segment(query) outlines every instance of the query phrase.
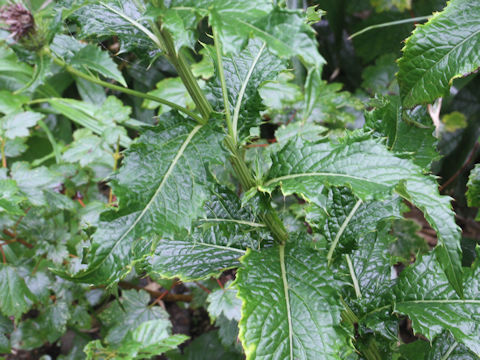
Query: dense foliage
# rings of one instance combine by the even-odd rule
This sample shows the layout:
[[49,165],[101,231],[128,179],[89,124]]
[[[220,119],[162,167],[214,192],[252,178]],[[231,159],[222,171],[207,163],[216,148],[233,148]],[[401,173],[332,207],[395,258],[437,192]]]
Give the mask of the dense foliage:
[[480,81],[476,73],[480,65],[480,3],[476,0],[337,0],[313,1],[231,0],[77,0],[13,2],[0,0],[0,139],[2,166],[0,170],[0,355],[3,359],[398,359],[477,359],[480,354],[480,232],[474,207],[480,207],[480,165],[476,165],[480,127]]

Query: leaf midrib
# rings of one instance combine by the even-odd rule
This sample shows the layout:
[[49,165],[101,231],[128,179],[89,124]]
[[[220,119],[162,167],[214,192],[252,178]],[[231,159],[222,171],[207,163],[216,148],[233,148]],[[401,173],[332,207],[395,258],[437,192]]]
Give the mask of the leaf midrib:
[[170,175],[192,139],[195,135],[204,125],[196,125],[192,130],[182,144],[173,160],[172,161],[157,189],[150,200],[145,207],[132,224],[122,235],[115,243],[113,247],[109,250],[100,262],[94,267],[88,270],[80,275],[85,276],[91,273],[100,267],[126,236],[131,232],[143,217],[161,191],[166,181]]
[[301,177],[312,177],[316,176],[321,177],[343,177],[362,181],[383,186],[389,186],[389,184],[374,181],[370,179],[361,177],[344,174],[338,173],[311,172],[313,173],[304,173],[292,174],[274,178],[268,181],[263,185],[267,187],[283,180],[287,180],[296,178]]
[[[438,64],[441,62],[455,50],[459,47],[464,43],[469,40],[476,35],[480,34],[480,30],[478,30],[467,37],[459,43],[458,44],[454,46],[444,55],[423,73],[414,84],[411,88],[406,97],[411,97],[415,88],[417,87],[420,82],[424,81],[424,77],[434,69],[436,69]],[[422,55],[425,53],[421,53],[423,54],[413,57],[414,58]]]

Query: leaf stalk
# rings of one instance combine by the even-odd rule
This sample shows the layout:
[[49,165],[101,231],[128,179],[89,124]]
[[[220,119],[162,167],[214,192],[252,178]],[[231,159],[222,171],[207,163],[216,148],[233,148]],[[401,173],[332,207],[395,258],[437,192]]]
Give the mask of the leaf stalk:
[[42,50],[51,57],[54,63],[60,66],[73,75],[84,79],[88,81],[107,88],[137,97],[146,99],[154,101],[168,106],[191,117],[201,124],[205,122],[203,118],[187,109],[177,104],[162,98],[127,88],[112,84],[108,82],[104,81],[82,72],[69,65],[65,62],[59,58],[54,55],[47,47]]

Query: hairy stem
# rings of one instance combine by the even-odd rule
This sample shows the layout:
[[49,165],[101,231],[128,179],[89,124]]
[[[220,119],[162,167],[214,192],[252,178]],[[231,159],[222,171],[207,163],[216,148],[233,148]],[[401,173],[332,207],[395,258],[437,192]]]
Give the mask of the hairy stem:
[[197,81],[191,71],[190,67],[183,54],[177,52],[174,45],[173,40],[169,32],[162,28],[160,31],[161,36],[161,40],[166,50],[168,58],[175,67],[187,90],[192,98],[203,118],[203,123],[207,122],[213,110],[199,86]]
[[[281,220],[278,216],[276,212],[272,207],[269,200],[265,194],[260,194],[261,204],[264,210],[259,216],[263,223],[268,227],[274,238],[278,243],[283,244],[288,240],[288,234]],[[257,185],[252,174],[248,168],[238,148],[234,143],[231,137],[227,135],[225,142],[231,154],[230,161],[235,172],[242,187],[245,191]]]

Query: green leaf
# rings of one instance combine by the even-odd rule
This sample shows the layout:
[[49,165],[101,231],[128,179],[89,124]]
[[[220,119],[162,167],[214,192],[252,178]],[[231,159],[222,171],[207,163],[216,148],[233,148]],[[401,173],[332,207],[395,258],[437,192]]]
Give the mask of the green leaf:
[[312,217],[307,212],[307,221],[316,227],[320,228],[321,232],[326,238],[329,245],[333,243],[337,239],[336,253],[350,253],[359,243],[362,237],[377,230],[379,221],[401,217],[401,201],[399,197],[395,197],[384,201],[375,201],[363,202],[356,207],[357,200],[347,188],[332,188],[328,190],[327,201],[327,205],[323,219],[317,218],[315,212]]
[[392,93],[398,95],[399,93],[398,85],[395,76],[398,70],[398,66],[395,61],[396,59],[396,54],[391,53],[380,56],[375,62],[375,65],[368,66],[362,73],[362,86],[372,97],[376,94],[381,94],[385,96]]
[[113,302],[104,310],[100,314],[100,318],[106,330],[104,341],[109,344],[121,344],[129,332],[135,331],[141,324],[154,320],[168,321],[168,315],[165,310],[158,306],[149,306],[150,296],[146,291],[124,290],[120,299]]
[[[147,94],[159,97],[177,104],[189,109],[193,110],[195,107],[195,105],[189,94],[182,81],[179,77],[174,78],[167,78],[162,80],[156,84],[156,89],[147,93]],[[143,107],[150,109],[154,109],[159,108],[158,114],[162,114],[171,110],[168,106],[160,104],[151,100],[145,100],[143,103]]]
[[5,136],[10,139],[13,139],[17,137],[27,137],[29,134],[29,128],[35,126],[38,121],[42,119],[44,115],[35,112],[27,111],[26,112],[16,113],[10,114],[0,119],[2,129],[5,133]]
[[454,111],[454,112],[442,116],[441,120],[444,127],[447,132],[454,132],[460,129],[465,129],[467,126],[467,120],[466,116],[462,113],[458,111]]
[[223,346],[219,339],[218,331],[210,331],[203,334],[192,341],[184,350],[182,355],[169,353],[168,358],[172,360],[239,360],[244,359],[243,355],[235,351],[232,346]]
[[26,197],[22,196],[17,185],[15,181],[10,179],[0,180],[0,212],[6,212],[12,215],[17,215],[19,216],[24,214],[24,212],[19,206],[22,201],[26,200]]
[[340,83],[328,83],[322,80],[319,69],[309,72],[306,82],[305,87],[306,96],[305,97],[304,112],[303,116],[305,120],[314,121],[323,124],[331,124],[338,127],[344,128],[346,122],[355,122],[355,117],[354,110],[361,111],[364,107],[362,102],[347,91],[341,91],[344,86]]
[[237,53],[245,44],[250,34],[263,40],[274,54],[282,58],[289,58],[297,55],[305,65],[319,68],[326,62],[318,52],[316,43],[314,39],[315,34],[312,28],[306,24],[304,14],[299,11],[282,9],[278,7],[273,7],[270,1],[264,0],[253,2],[246,0],[239,1],[229,0],[215,0],[209,14],[209,22],[217,31],[225,53]]
[[452,0],[442,12],[436,14],[425,24],[418,27],[407,41],[403,51],[403,55],[399,62],[398,78],[403,104],[407,107],[412,107],[418,104],[431,103],[437,98],[446,95],[453,79],[466,75],[476,70],[480,65],[480,53],[471,50],[480,48],[480,3],[475,0]]
[[9,338],[7,338],[6,334],[10,334],[13,330],[13,325],[10,319],[2,315],[0,315],[0,353],[6,353],[4,354],[10,353],[11,347]]
[[478,341],[478,335],[480,331],[480,268],[477,262],[472,269],[465,270],[464,283],[464,297],[460,298],[450,285],[437,260],[432,255],[425,255],[413,265],[402,272],[395,287],[395,311],[409,316],[411,320],[414,331],[422,334],[431,340],[445,329],[449,331],[454,336],[456,340],[464,344],[475,353],[480,353],[480,345]]
[[83,70],[84,67],[97,72],[106,77],[117,81],[126,87],[127,85],[121,73],[118,69],[117,66],[106,51],[102,51],[99,47],[89,44],[76,53],[74,57],[71,59],[70,64],[73,66]]
[[416,221],[407,219],[400,219],[393,222],[392,227],[392,235],[396,237],[396,241],[392,245],[390,250],[393,256],[397,257],[402,262],[407,265],[412,261],[412,257],[417,258],[419,254],[424,254],[430,250],[425,238],[417,234],[422,228]]
[[112,168],[114,163],[113,157],[108,146],[101,138],[95,135],[88,129],[78,129],[73,134],[74,140],[62,155],[62,159],[71,163],[79,163],[82,167],[94,163],[98,163],[106,165],[108,168]]
[[438,159],[439,155],[437,151],[437,140],[434,134],[435,130],[430,117],[425,108],[417,108],[410,111],[403,110],[400,100],[397,96],[391,96],[384,99],[381,104],[371,111],[366,113],[366,127],[375,130],[375,136],[383,137],[387,137],[387,146],[393,151],[404,157],[410,158],[416,164],[424,168],[428,169],[433,161]]
[[119,201],[118,210],[112,210],[103,214],[103,219],[92,239],[92,244],[87,258],[88,268],[73,275],[74,280],[95,283],[112,283],[126,274],[131,263],[150,252],[153,240],[175,236],[184,237],[190,232],[192,221],[203,214],[202,205],[209,195],[207,175],[210,166],[224,163],[224,151],[220,144],[223,134],[214,124],[201,126],[185,120],[181,116],[171,113],[160,121],[161,125],[154,129],[148,130],[126,151],[122,167],[112,180],[112,188]]
[[[54,109],[74,122],[90,130],[99,136],[111,132],[111,126],[118,122],[124,122],[129,121],[125,119],[126,112],[130,113],[130,108],[121,106],[121,101],[112,97],[110,97],[100,106],[85,102],[72,99],[60,98],[51,98],[47,101]],[[132,140],[122,133],[120,136],[120,144],[124,147],[129,147]]]
[[384,196],[394,190],[422,210],[427,220],[438,233],[437,255],[450,281],[458,293],[462,295],[460,235],[459,229],[455,223],[449,197],[440,196],[435,182],[432,178],[424,175],[422,169],[408,161],[394,156],[381,143],[358,136],[343,140],[341,144],[319,143],[310,143],[298,138],[290,141],[278,152],[272,156],[273,164],[261,189],[271,193],[278,185],[285,194],[298,193],[307,199],[316,195],[313,191],[321,185],[348,186],[352,188],[353,193],[362,200]]
[[28,102],[29,98],[25,96],[13,94],[12,92],[4,90],[0,90],[0,113],[6,114],[17,113],[22,110],[22,106]]
[[353,252],[350,256],[353,267],[353,269],[349,269],[350,276],[349,283],[355,286],[355,277],[359,287],[359,293],[355,295],[357,303],[361,305],[364,312],[370,311],[385,304],[385,301],[391,301],[391,287],[394,283],[391,281],[392,263],[392,259],[389,253],[389,249],[394,239],[388,232],[388,227],[375,232],[368,233],[360,237],[358,249]]
[[301,90],[298,85],[288,81],[292,78],[288,73],[280,73],[278,77],[274,80],[266,81],[260,84],[258,90],[264,104],[271,110],[276,110],[280,111],[286,107],[300,101],[303,97]]
[[236,194],[220,185],[215,190],[211,190],[209,201],[204,204],[205,217],[196,220],[193,233],[183,239],[179,238],[160,240],[156,246],[154,254],[148,259],[147,272],[158,276],[170,278],[178,277],[184,281],[189,281],[208,278],[212,276],[217,277],[225,270],[240,266],[238,258],[244,254],[247,247],[258,248],[262,239],[271,240],[263,224],[257,222],[253,210],[248,206],[242,206]]
[[[152,49],[152,42],[145,34],[134,26],[128,21],[104,6],[97,4],[86,2],[86,5],[74,12],[71,17],[81,24],[79,35],[82,38],[87,38],[96,37],[99,41],[117,35],[120,45],[119,53],[127,52],[136,49],[145,52]],[[133,20],[140,21],[143,25],[147,25],[145,20],[141,21],[142,13],[138,8],[135,1],[106,0],[104,1],[107,5],[124,14]]]
[[240,310],[242,304],[241,300],[237,296],[237,290],[231,287],[228,282],[222,290],[222,288],[211,292],[208,296],[207,301],[209,304],[207,309],[209,313],[211,320],[213,321],[221,315],[225,316],[229,320],[235,320],[239,321],[241,317]]
[[339,297],[335,288],[336,282],[321,255],[313,250],[303,248],[296,242],[265,249],[260,252],[249,250],[242,260],[243,267],[239,269],[235,285],[238,289],[238,294],[243,302],[240,324],[240,337],[248,359],[342,359],[342,352],[347,352],[349,348],[346,337],[340,327],[340,313],[342,309]]
[[196,30],[198,25],[208,12],[206,10],[212,2],[211,0],[173,0],[165,4],[160,8],[151,8],[146,14],[154,18],[158,16],[161,20],[163,27],[168,30],[174,40],[174,44],[177,51],[184,47],[194,48],[194,46],[198,36]]
[[11,266],[4,264],[0,264],[0,312],[7,316],[13,316],[17,319],[31,307],[34,297],[27,287],[22,277],[18,273],[16,269]]
[[[246,85],[239,112],[238,128],[241,137],[245,137],[249,135],[249,131],[251,127],[260,125],[261,119],[259,112],[264,109],[259,93],[259,87],[266,81],[274,79],[276,75],[286,67],[285,63],[272,54],[268,49],[263,50],[254,67],[250,77]],[[222,60],[229,99],[230,106],[233,112],[237,104],[238,98],[248,73],[254,63],[257,56],[262,48],[262,41],[251,39],[246,48],[237,54],[223,56]],[[213,96],[210,100],[215,108],[219,110],[223,108],[221,84],[217,76],[209,85]],[[206,47],[215,63],[216,63],[216,58],[211,47]]]
[[33,72],[32,68],[23,62],[20,62],[13,50],[5,44],[0,44],[0,87],[4,90],[16,91],[24,87],[31,79]]
[[99,340],[88,343],[84,350],[87,355],[87,359],[96,360],[105,360],[114,358],[127,360],[152,358],[156,355],[160,355],[169,350],[174,349],[189,337],[180,334],[176,335],[171,335],[171,323],[167,320],[152,320],[143,323],[131,333],[129,337],[122,342],[119,346],[110,346],[104,347]]
[[[462,344],[457,342],[448,332],[445,332],[440,335],[436,337],[430,348],[426,342],[429,351],[424,359],[427,360],[441,360],[450,359],[473,360],[478,360],[479,357],[471,352],[467,347]],[[418,357],[412,357],[407,360],[418,360]]]
[[16,162],[12,165],[11,174],[13,180],[15,180],[21,192],[27,196],[30,203],[39,206],[46,204],[46,200],[45,191],[53,191],[61,185],[63,178],[60,174],[50,170],[46,167],[38,167],[31,170],[29,164],[22,162]]
[[468,189],[466,193],[467,201],[469,207],[480,207],[480,164],[476,164],[474,168],[471,171],[469,176],[467,185]]

